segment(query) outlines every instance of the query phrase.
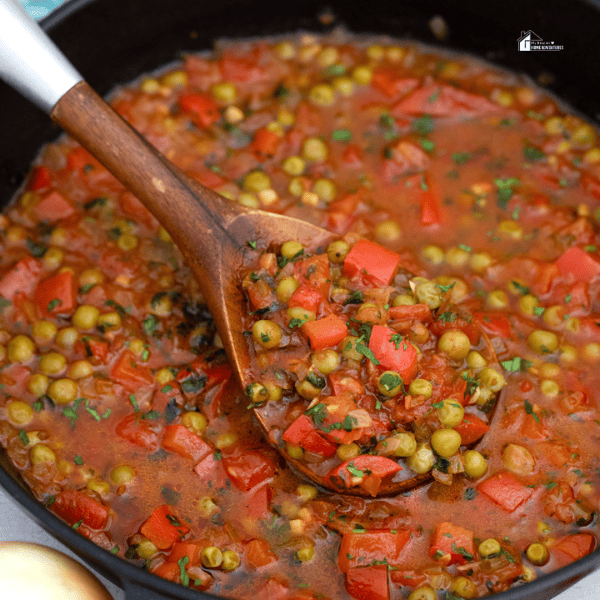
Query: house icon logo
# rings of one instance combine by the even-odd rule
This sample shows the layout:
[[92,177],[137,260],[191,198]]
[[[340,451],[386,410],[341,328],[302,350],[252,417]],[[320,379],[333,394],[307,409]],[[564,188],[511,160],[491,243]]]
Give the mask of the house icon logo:
[[554,51],[563,50],[564,46],[556,44],[554,41],[548,42],[544,42],[536,33],[531,30],[526,31],[521,31],[521,35],[518,39],[518,51]]

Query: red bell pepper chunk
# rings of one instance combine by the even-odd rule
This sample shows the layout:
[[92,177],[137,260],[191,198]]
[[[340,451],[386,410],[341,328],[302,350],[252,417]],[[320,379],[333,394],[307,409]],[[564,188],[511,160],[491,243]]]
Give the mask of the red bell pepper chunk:
[[171,563],[176,563],[188,556],[188,561],[186,566],[193,566],[200,563],[200,555],[203,548],[206,544],[202,542],[194,541],[188,541],[184,542],[175,542],[166,560]]
[[271,157],[275,154],[283,138],[276,133],[266,128],[260,128],[255,132],[253,141],[250,146],[251,150],[260,161],[266,158]]
[[259,451],[249,451],[226,456],[222,456],[225,469],[229,477],[236,487],[242,491],[246,492],[271,478],[275,475],[276,469],[274,464],[271,459],[265,456]]
[[173,515],[171,511],[171,507],[165,504],[156,508],[151,515],[142,525],[140,529],[141,533],[145,536],[160,550],[165,550],[171,548],[176,542],[181,540],[189,532],[189,528]]
[[205,127],[209,126],[220,118],[218,106],[212,98],[203,94],[182,94],[179,99],[179,106],[183,111],[191,114],[193,122],[198,126]]
[[212,448],[199,436],[190,431],[184,426],[180,424],[173,424],[165,427],[165,429],[161,444],[164,449],[174,452],[185,458],[188,458],[197,462],[212,452]]
[[431,557],[445,565],[457,564],[463,564],[468,561],[472,561],[474,557],[474,551],[473,532],[469,530],[456,526],[449,522],[442,522],[437,525],[435,533],[432,537],[429,552]]
[[51,182],[51,173],[49,168],[45,166],[39,166],[35,167],[29,179],[27,187],[30,190],[36,191],[50,186]]
[[295,445],[299,445],[306,450],[323,456],[327,458],[333,455],[336,451],[336,445],[323,437],[317,430],[309,417],[301,414],[283,434],[283,440]]
[[309,283],[303,283],[294,291],[288,302],[288,307],[301,307],[307,310],[317,312],[320,307],[325,300],[324,296],[316,287]]
[[506,511],[512,512],[532,496],[533,490],[524,485],[516,476],[507,471],[499,471],[476,486],[477,490],[502,507]]
[[502,313],[486,312],[473,312],[473,319],[478,322],[481,327],[488,335],[497,336],[507,339],[512,336],[512,328],[506,315]]
[[42,270],[42,265],[39,261],[29,256],[26,256],[18,261],[0,280],[0,296],[12,301],[17,293],[21,292],[29,297],[36,287],[38,283],[40,274]]
[[411,531],[404,529],[397,530],[384,530],[370,531],[363,533],[348,533],[343,535],[338,556],[338,564],[341,572],[346,572],[351,568],[371,564],[375,561],[386,561],[389,566],[398,566],[401,562],[401,557],[403,550],[411,538]]
[[433,317],[431,309],[429,306],[423,303],[420,303],[413,305],[393,306],[389,308],[388,314],[390,319],[396,321],[415,320],[423,322],[427,322],[431,321]]
[[113,366],[110,373],[110,377],[122,385],[130,391],[136,391],[138,388],[152,385],[154,381],[151,371],[146,367],[138,363],[137,359],[134,353],[129,350],[124,350]]
[[327,298],[331,283],[331,278],[329,268],[329,261],[326,254],[319,254],[299,261],[294,264],[294,274],[299,281],[304,282],[308,282],[315,286]]
[[104,529],[107,525],[110,513],[110,509],[102,503],[83,492],[78,490],[67,490],[57,494],[54,502],[52,503],[51,508],[56,514],[72,525],[81,521],[90,528],[97,530]]
[[176,583],[180,583],[180,577],[181,573],[180,568],[176,563],[170,562],[164,562],[154,567],[151,568],[151,572],[165,580],[170,581]]
[[469,413],[466,413],[461,423],[453,428],[461,435],[462,445],[468,445],[478,440],[490,430],[490,429],[487,423],[478,417]]
[[140,447],[155,451],[158,447],[158,435],[145,420],[140,419],[137,414],[125,416],[116,427],[116,434],[120,437]]
[[389,600],[390,596],[389,589],[387,567],[386,565],[371,566],[352,568],[347,571],[345,585],[348,592],[351,596],[357,600]]
[[350,277],[361,276],[364,280],[376,285],[389,285],[395,275],[400,259],[399,255],[369,240],[362,239],[355,243],[345,258],[343,268],[343,274]]
[[306,334],[310,341],[311,347],[314,351],[337,345],[343,341],[347,335],[348,330],[345,322],[335,315],[331,314],[314,321],[308,321],[302,325],[302,331]]
[[74,280],[73,275],[70,271],[64,271],[40,282],[37,287],[34,293],[34,302],[36,305],[40,316],[45,317],[56,314],[69,314],[74,310],[77,303],[77,292]]
[[423,190],[420,196],[421,224],[424,226],[437,226],[441,225],[442,218],[441,213],[441,204],[440,200],[432,190]]
[[396,337],[399,335],[395,331],[388,327],[377,325],[373,326],[369,343],[369,348],[383,368],[395,371],[401,376],[405,384],[409,384],[415,377],[417,373],[417,353],[414,347],[408,342],[403,339]]
[[397,71],[380,67],[374,70],[372,75],[371,82],[372,87],[380,91],[390,98],[401,94],[405,94],[411,91],[418,86],[419,80],[415,78],[404,78],[398,75]]
[[579,533],[564,537],[555,544],[553,545],[551,550],[553,554],[559,552],[565,555],[570,559],[569,562],[578,560],[589,554],[593,551],[596,544],[595,537],[589,533]]
[[54,221],[67,218],[75,214],[75,209],[70,202],[63,197],[60,193],[54,191],[40,200],[34,208],[34,211],[37,218],[43,221]]
[[245,558],[249,566],[255,569],[259,569],[277,561],[277,557],[266,540],[262,539],[253,539],[246,545]]
[[589,282],[600,275],[600,262],[592,255],[581,248],[577,247],[572,247],[567,250],[557,259],[556,264],[564,277],[570,275],[577,281]]
[[352,478],[363,478],[372,475],[380,479],[393,475],[402,470],[402,467],[396,462],[386,457],[370,455],[359,455],[358,457],[346,461],[332,469],[326,477],[333,485],[339,489],[349,488],[353,486]]

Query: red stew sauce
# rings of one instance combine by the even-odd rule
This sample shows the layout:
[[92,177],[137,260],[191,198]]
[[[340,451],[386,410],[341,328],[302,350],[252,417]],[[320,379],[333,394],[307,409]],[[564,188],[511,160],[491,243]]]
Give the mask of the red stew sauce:
[[[38,499],[78,531],[108,551],[183,586],[238,599],[425,600],[481,597],[529,581],[595,551],[598,533],[600,416],[598,408],[600,349],[600,154],[596,129],[529,82],[476,60],[397,42],[307,35],[285,40],[221,44],[212,55],[187,56],[183,63],[116,92],[113,106],[183,171],[237,203],[296,216],[329,229],[334,239],[326,248],[304,248],[294,239],[275,249],[265,240],[248,240],[240,282],[248,296],[243,311],[252,361],[251,384],[244,390],[237,385],[196,282],[167,234],[149,212],[83,149],[65,137],[45,148],[23,189],[0,218],[0,442]],[[272,446],[278,446],[339,493],[313,485],[288,467]],[[385,487],[419,475],[427,484],[389,497]],[[267,437],[256,424],[253,407],[270,423]]]

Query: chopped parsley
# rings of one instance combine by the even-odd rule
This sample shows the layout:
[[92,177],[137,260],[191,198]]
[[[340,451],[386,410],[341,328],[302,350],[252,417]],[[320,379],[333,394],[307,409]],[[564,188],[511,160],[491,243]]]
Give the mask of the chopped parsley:
[[352,134],[350,130],[346,129],[337,129],[332,132],[332,139],[335,141],[340,141],[347,142],[352,140]]
[[460,165],[464,164],[469,161],[472,157],[473,156],[469,153],[465,152],[461,153],[453,153],[452,155],[452,159],[456,164]]
[[428,135],[433,131],[434,127],[433,118],[429,115],[424,115],[412,122],[412,129],[422,135]]
[[512,188],[519,186],[521,182],[519,179],[513,178],[504,179],[496,178],[494,181],[498,189],[497,194],[497,203],[499,207],[505,209],[507,206],[514,193],[514,189]]
[[322,403],[318,403],[306,411],[305,414],[310,416],[315,424],[318,425],[322,424],[327,416],[326,409],[326,405]]
[[521,358],[521,357],[516,356],[511,359],[507,360],[501,362],[502,367],[508,372],[518,372],[527,370],[533,366],[532,362]]
[[403,379],[398,375],[389,372],[384,374],[379,378],[379,383],[386,391],[390,392],[403,384]]
[[160,323],[157,317],[153,313],[143,320],[143,328],[146,334],[150,335],[155,332]]
[[18,436],[23,445],[25,446],[29,445],[30,441],[28,436],[25,430],[21,429],[19,432]]
[[524,149],[524,154],[525,158],[529,160],[536,161],[543,159],[546,155],[542,151],[537,148],[530,146],[526,146]]

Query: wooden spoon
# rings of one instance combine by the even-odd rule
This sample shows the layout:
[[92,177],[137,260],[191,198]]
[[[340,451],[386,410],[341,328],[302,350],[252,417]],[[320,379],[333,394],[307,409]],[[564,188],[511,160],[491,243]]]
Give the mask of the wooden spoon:
[[[214,320],[228,357],[243,387],[251,383],[250,354],[248,342],[243,333],[242,314],[245,303],[238,274],[246,253],[252,251],[249,242],[257,242],[259,247],[277,246],[288,240],[296,240],[306,246],[314,247],[325,244],[334,237],[330,232],[298,219],[246,208],[225,198],[188,177],[161,155],[96,94],[40,28],[29,17],[16,0],[0,0],[0,76],[50,115],[52,119],[94,156],[153,213],[175,241],[197,280]],[[339,493],[323,478],[317,476],[309,466],[290,457],[285,450],[285,445],[275,441],[268,421],[255,409],[255,415],[271,442],[291,466],[318,485]],[[429,473],[382,485],[378,495],[391,495],[404,492],[431,480]],[[343,492],[353,495],[369,496],[368,492],[356,487]]]

